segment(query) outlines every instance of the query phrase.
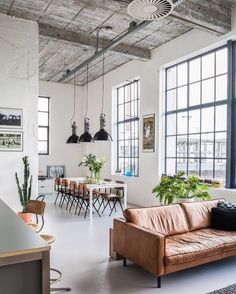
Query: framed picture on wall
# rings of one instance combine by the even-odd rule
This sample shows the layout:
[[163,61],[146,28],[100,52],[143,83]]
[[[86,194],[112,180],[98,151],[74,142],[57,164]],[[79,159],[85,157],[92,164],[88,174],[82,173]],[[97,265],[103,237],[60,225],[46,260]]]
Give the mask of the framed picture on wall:
[[15,131],[10,131],[0,130],[0,151],[13,151],[18,152],[23,151],[23,132],[18,131],[14,132]]
[[23,124],[23,110],[21,109],[8,108],[4,108],[0,107],[0,128],[22,128]]
[[155,150],[155,114],[151,114],[149,115],[144,115],[143,118],[143,139],[142,148],[143,152],[154,152]]
[[51,179],[54,178],[58,177],[63,178],[65,177],[65,165],[48,165],[47,168],[47,178]]

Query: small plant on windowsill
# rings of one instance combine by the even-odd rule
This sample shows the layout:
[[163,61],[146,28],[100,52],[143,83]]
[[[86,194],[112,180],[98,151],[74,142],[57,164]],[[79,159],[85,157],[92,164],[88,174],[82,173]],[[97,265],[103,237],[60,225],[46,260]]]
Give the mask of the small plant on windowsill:
[[169,176],[163,175],[159,184],[158,184],[153,188],[152,193],[156,193],[156,197],[160,200],[161,204],[171,204],[175,202],[193,201],[195,199],[208,200],[212,199],[208,192],[208,187],[200,182],[200,179],[197,177],[192,175],[187,178],[184,178],[184,172],[179,171],[175,176]]

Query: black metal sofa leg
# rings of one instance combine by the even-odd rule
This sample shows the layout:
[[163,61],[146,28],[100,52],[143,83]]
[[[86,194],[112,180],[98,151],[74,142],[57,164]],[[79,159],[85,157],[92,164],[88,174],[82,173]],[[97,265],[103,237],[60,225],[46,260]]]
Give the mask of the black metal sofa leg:
[[161,288],[161,277],[157,277],[157,288]]
[[126,258],[123,258],[123,266],[126,267],[127,263],[126,262]]

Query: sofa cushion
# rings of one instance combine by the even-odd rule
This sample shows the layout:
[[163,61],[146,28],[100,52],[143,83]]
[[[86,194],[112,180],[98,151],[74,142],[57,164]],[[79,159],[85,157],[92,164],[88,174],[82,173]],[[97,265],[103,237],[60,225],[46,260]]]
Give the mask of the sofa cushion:
[[[217,207],[217,204],[219,200],[212,200],[208,201],[204,201],[194,202],[182,203],[180,204],[184,210],[188,221],[190,231],[205,228],[210,227],[211,221],[211,210],[213,207]],[[219,199],[222,200],[224,199]]]
[[223,253],[225,251],[236,249],[236,232],[229,232],[217,230],[209,229],[196,230],[198,231],[188,232],[184,234],[174,236],[170,236],[166,238],[165,258],[165,265],[175,265],[202,259],[202,258],[214,255]]
[[171,235],[184,233],[188,231],[188,225],[186,217],[182,209],[178,203],[173,205],[165,206],[161,206],[141,208],[130,208],[125,210],[124,213],[127,221],[132,223],[149,229],[154,230],[166,236]]
[[211,211],[211,228],[221,230],[232,231],[236,231],[236,208],[231,208],[213,207]]

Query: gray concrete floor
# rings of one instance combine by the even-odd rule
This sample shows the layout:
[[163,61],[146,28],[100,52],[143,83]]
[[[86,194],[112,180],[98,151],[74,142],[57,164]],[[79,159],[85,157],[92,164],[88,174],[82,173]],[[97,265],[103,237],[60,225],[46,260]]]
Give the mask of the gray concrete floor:
[[202,294],[236,283],[236,258],[232,258],[176,273],[163,277],[161,290],[156,288],[156,280],[153,275],[143,270],[131,262],[128,262],[128,266],[124,268],[121,261],[115,261],[109,258],[109,229],[112,225],[113,218],[121,216],[120,210],[111,217],[108,216],[108,211],[100,218],[94,214],[94,221],[84,220],[83,216],[77,216],[53,205],[53,199],[48,197],[47,202],[44,233],[53,234],[56,238],[56,242],[52,245],[51,254],[51,266],[60,269],[63,273],[63,280],[56,286],[70,286],[72,289],[71,294],[119,294],[128,294],[132,293],[141,294],[153,294],[151,293],[170,294]]

